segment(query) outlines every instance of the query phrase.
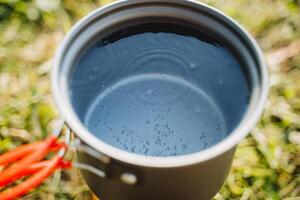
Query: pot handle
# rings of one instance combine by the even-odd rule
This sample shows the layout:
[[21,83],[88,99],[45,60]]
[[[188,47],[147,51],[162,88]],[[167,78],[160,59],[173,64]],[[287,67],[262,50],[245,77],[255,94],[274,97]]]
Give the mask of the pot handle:
[[[77,138],[75,138],[73,144],[71,144],[71,135],[72,131],[71,130],[66,123],[62,120],[60,122],[61,126],[60,130],[53,133],[58,137],[61,134],[64,126],[65,126],[65,143],[70,147],[74,147],[77,151],[85,153],[94,158],[100,161],[105,166],[110,164],[112,160],[111,159],[111,158],[87,146],[81,143],[81,141]],[[78,168],[84,170],[88,171],[102,178],[107,178],[107,172],[103,170],[101,170],[88,164],[76,162],[73,162],[73,166]],[[139,182],[136,174],[129,172],[124,172],[122,173],[121,173],[119,178],[121,182],[127,185],[134,186]]]
[[[111,161],[111,159],[107,156],[85,145],[81,144],[80,140],[76,138],[75,137],[74,142],[75,143],[71,144],[71,134],[72,132],[70,128],[64,123],[66,128],[65,129],[65,142],[69,147],[73,147],[77,150],[75,151],[83,152],[96,159],[100,161],[105,165],[108,165]],[[79,169],[88,171],[93,173],[98,176],[102,178],[107,178],[107,173],[104,171],[87,164],[82,163],[78,162],[73,162],[73,166],[79,168]]]
[[[109,165],[111,162],[111,158],[87,146],[82,144],[81,143],[79,139],[75,139],[76,152],[77,151],[83,152],[96,159],[100,160],[102,164],[107,165]],[[73,162],[73,166],[83,170],[86,170],[93,173],[98,176],[102,178],[107,178],[107,173],[104,171],[94,167],[88,164],[81,163],[77,162]],[[134,186],[137,184],[138,180],[137,175],[132,173],[126,172],[122,172],[124,173],[121,173],[119,178],[122,183],[127,185]]]

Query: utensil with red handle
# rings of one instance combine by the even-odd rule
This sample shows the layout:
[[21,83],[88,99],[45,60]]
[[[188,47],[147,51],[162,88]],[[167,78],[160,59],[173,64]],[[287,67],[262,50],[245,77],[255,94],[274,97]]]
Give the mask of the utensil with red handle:
[[[0,155],[0,165],[4,166],[4,170],[0,172],[0,187],[4,187],[19,179],[26,177],[25,181],[16,186],[12,187],[0,192],[0,200],[10,200],[15,199],[27,193],[33,189],[37,187],[57,169],[62,168],[67,169],[72,167],[72,163],[69,161],[64,161],[63,156],[67,146],[64,142],[58,142],[57,137],[52,135],[45,140],[41,142],[37,142],[32,144],[21,146],[15,149],[4,154]],[[44,160],[47,155],[51,152],[61,150],[61,152],[54,156],[49,160]]]

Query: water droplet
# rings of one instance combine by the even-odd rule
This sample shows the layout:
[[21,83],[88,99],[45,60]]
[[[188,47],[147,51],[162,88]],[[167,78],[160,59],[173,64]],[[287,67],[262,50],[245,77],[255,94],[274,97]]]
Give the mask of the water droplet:
[[131,152],[133,152],[134,154],[135,150],[136,147],[135,146],[131,148]]
[[152,95],[153,94],[153,90],[150,89],[146,91],[147,95]]
[[190,66],[189,64],[190,69],[193,69],[197,68],[197,64],[195,63],[190,63]]

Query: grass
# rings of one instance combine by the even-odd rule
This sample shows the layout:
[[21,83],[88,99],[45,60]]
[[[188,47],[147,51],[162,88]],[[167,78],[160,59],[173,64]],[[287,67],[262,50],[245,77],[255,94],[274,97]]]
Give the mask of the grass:
[[[271,92],[264,114],[259,124],[254,128],[249,136],[241,142],[237,150],[231,171],[226,183],[215,199],[220,200],[232,199],[251,200],[267,199],[274,200],[295,200],[300,199],[300,59],[300,0],[204,0],[209,4],[222,10],[245,26],[257,40],[267,56],[269,65]],[[0,154],[19,145],[43,139],[50,133],[58,115],[52,100],[49,76],[53,56],[64,35],[74,23],[88,13],[109,1],[98,0],[0,0]],[[93,199],[92,194],[84,183],[77,169],[67,171],[58,171],[39,188],[22,199],[79,199]]]

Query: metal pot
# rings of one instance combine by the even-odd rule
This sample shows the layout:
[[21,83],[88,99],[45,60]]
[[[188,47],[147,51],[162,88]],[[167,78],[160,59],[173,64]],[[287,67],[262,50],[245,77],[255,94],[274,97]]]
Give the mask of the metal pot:
[[[81,141],[78,150],[78,157],[80,162],[89,165],[91,170],[87,171],[81,170],[88,185],[101,200],[169,200],[174,199],[197,200],[211,199],[219,190],[227,177],[233,158],[236,146],[247,134],[259,119],[268,93],[268,78],[262,52],[252,37],[239,25],[229,17],[214,9],[204,4],[192,1],[176,0],[132,0],[128,1],[121,1],[101,8],[93,12],[76,24],[67,36],[57,53],[54,64],[52,79],[53,92],[57,106],[66,123]],[[99,39],[126,26],[140,23],[153,22],[169,22],[188,25],[204,30],[220,38],[232,47],[242,62],[244,70],[251,86],[251,93],[250,102],[246,112],[239,124],[223,141],[205,150],[191,154],[173,157],[151,157],[130,153],[116,148],[102,141],[89,132],[76,114],[70,100],[69,83],[71,72],[80,55]]]

